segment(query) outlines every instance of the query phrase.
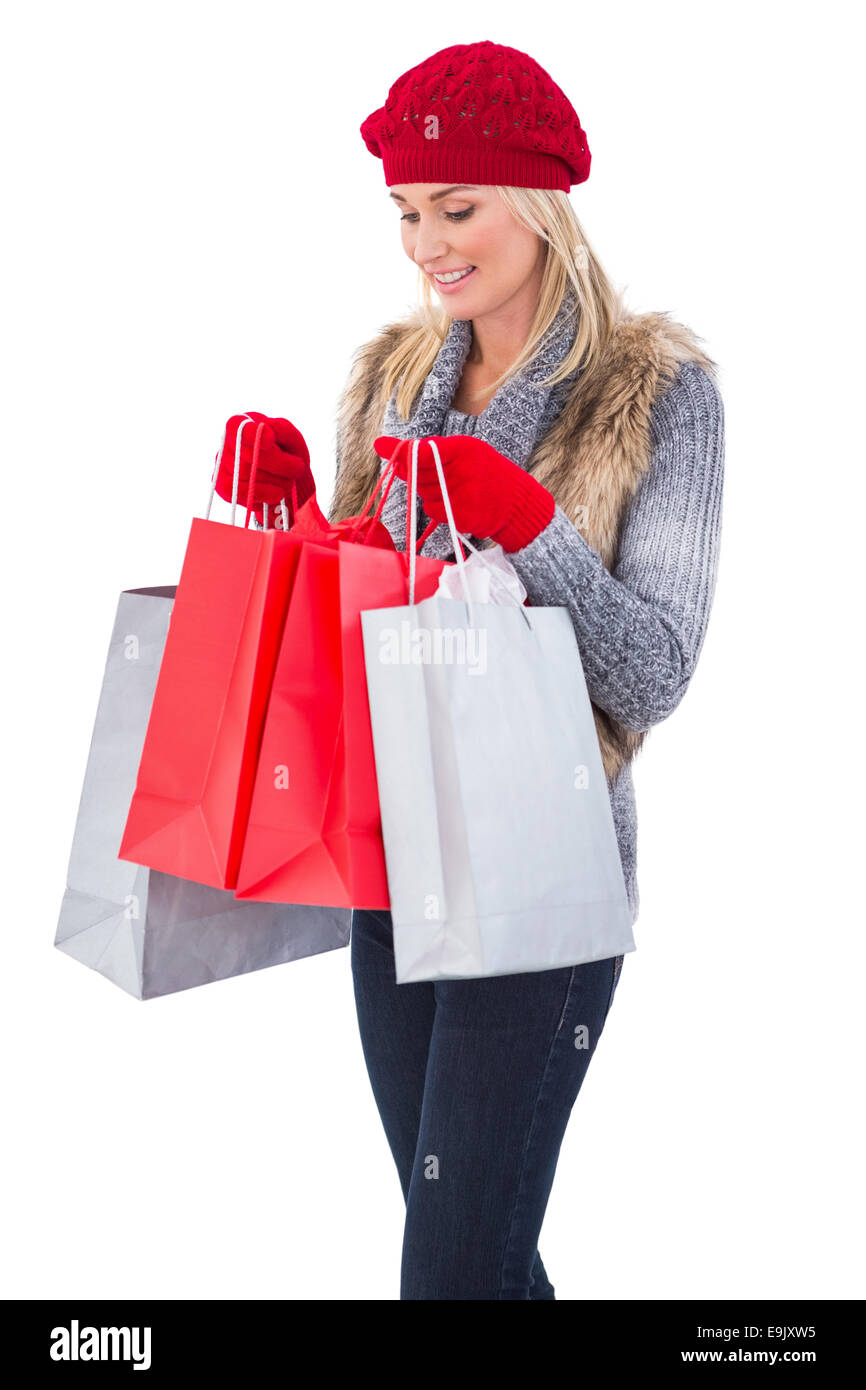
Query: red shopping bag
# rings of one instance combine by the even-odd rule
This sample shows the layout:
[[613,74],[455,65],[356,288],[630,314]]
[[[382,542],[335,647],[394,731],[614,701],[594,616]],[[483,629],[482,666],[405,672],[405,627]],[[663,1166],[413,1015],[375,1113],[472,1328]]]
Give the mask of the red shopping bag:
[[[360,624],[360,609],[407,602],[407,559],[387,537],[387,549],[376,529],[387,487],[371,522],[365,513],[332,527],[315,505],[301,508],[291,534],[304,536],[271,688],[257,772],[235,892],[235,897],[340,907],[388,908],[389,902]],[[419,600],[435,590],[444,561],[416,557],[416,589]],[[384,473],[368,505],[368,509],[386,477]],[[343,538],[363,535],[364,542]]]
[[338,557],[334,547],[296,538],[298,557],[291,598],[284,623],[264,723],[243,848],[234,890],[236,897],[279,902],[350,906],[345,885],[346,860],[343,828],[345,824],[345,781],[342,758],[342,681],[338,597]]
[[285,530],[248,530],[250,505],[242,528],[200,517],[192,522],[137,774],[118,857],[157,870],[219,888],[234,888],[246,824],[264,715],[290,590],[302,543]]

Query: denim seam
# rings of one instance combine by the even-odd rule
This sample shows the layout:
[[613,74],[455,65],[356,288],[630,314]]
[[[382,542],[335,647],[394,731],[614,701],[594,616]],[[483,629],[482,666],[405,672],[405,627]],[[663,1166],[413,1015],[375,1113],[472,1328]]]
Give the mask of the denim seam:
[[576,966],[572,965],[568,983],[565,1000],[560,1018],[557,1027],[557,1033],[559,1032],[564,1021],[570,1000],[573,985]]
[[[608,1001],[603,1020],[603,1025],[609,1014],[612,1004],[618,981],[619,974],[622,967],[623,957],[618,956],[613,958],[614,963],[613,965],[610,991]],[[616,964],[619,960],[619,965]]]
[[539,1080],[521,1161],[520,1171],[516,1194],[509,1220],[506,1238],[504,1242],[498,1280],[498,1295],[503,1291],[504,1267],[507,1259],[516,1217],[524,1191],[524,1181],[528,1157],[534,1137],[539,1102],[550,1070],[551,1061],[571,997],[575,970],[573,965],[571,972],[566,993],[566,1001],[557,1028],[553,1033],[548,1051]]

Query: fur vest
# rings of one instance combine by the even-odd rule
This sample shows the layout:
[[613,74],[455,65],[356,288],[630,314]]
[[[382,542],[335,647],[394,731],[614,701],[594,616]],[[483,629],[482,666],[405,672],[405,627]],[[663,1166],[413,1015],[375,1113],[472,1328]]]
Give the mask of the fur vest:
[[[697,362],[716,382],[717,364],[705,355],[692,331],[663,312],[624,313],[617,323],[597,367],[589,374],[579,373],[554,423],[533,449],[525,467],[551,494],[609,571],[616,565],[619,532],[627,507],[652,459],[650,414],[653,403],[672,382],[680,362]],[[337,476],[329,517],[335,522],[361,513],[378,481],[381,464],[373,449],[373,440],[381,433],[386,401],[381,382],[381,366],[400,339],[419,320],[414,316],[389,324],[357,351],[337,409]],[[592,705],[605,771],[611,781],[640,748],[646,733],[627,730],[604,711]]]

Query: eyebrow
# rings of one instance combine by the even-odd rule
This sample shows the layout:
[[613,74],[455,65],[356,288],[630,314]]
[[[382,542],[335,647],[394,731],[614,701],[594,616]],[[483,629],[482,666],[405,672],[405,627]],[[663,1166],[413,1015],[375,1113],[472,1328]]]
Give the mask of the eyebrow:
[[[475,190],[479,186],[473,185],[461,184],[457,184],[444,189],[436,193],[429,195],[429,201],[434,202],[456,191],[463,190]],[[399,202],[404,203],[407,201],[402,196],[392,191],[389,191],[389,196]]]

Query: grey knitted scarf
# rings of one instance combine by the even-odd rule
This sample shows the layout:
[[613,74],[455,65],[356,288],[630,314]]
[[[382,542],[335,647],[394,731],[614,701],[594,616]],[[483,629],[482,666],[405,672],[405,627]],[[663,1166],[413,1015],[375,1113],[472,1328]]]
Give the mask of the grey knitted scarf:
[[[402,419],[396,410],[396,387],[387,404],[383,420],[382,434],[407,439],[464,432],[470,424],[472,434],[524,468],[537,440],[543,436],[559,412],[578,374],[576,370],[553,387],[543,384],[572,347],[577,328],[576,296],[569,286],[556,315],[531,362],[501,386],[484,411],[476,417],[466,417],[450,408],[472,343],[472,320],[453,320],[407,420]],[[381,518],[400,549],[405,547],[407,485],[399,478],[393,480]],[[419,553],[438,558],[454,557],[448,526],[443,522],[432,531]],[[430,524],[419,498],[418,511],[418,536]]]

